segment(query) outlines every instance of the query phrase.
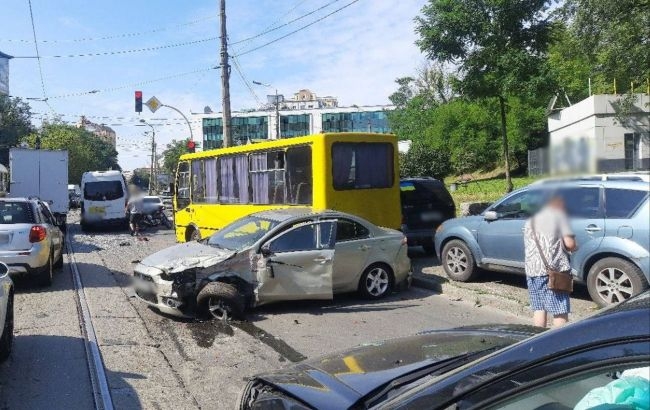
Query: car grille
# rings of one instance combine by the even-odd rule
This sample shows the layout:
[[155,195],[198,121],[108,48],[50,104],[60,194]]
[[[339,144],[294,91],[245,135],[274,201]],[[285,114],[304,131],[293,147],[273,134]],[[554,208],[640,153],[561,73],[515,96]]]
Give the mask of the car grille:
[[144,300],[149,302],[152,303],[157,303],[157,299],[154,293],[147,292],[140,290],[136,290],[136,292],[137,296]]

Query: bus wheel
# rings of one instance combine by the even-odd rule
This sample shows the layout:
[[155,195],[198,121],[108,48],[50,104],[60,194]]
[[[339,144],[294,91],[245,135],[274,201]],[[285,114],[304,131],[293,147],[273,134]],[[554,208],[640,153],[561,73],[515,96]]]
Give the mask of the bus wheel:
[[189,228],[189,232],[186,235],[187,242],[188,241],[198,241],[202,238],[198,229],[191,227],[193,228]]

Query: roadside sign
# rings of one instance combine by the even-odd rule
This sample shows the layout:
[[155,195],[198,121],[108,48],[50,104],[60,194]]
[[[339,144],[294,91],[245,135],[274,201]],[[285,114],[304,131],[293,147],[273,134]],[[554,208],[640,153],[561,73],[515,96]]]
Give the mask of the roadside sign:
[[148,100],[145,104],[151,111],[153,113],[155,113],[162,105],[162,103],[154,96]]

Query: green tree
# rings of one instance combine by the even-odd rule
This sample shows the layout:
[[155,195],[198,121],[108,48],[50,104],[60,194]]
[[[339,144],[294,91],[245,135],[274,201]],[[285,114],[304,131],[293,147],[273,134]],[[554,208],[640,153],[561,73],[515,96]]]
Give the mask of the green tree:
[[63,149],[68,151],[69,177],[69,183],[79,184],[83,173],[89,171],[115,169],[119,170],[120,168],[117,162],[117,152],[111,144],[103,140],[86,130],[58,122],[44,124],[39,131],[28,136],[23,140],[35,148],[37,136],[41,141],[41,149]]
[[650,3],[646,0],[567,0],[563,9],[565,19],[572,22],[570,28],[582,52],[589,61],[590,75],[594,81],[594,85],[601,92],[605,90],[611,94],[614,90],[614,79],[617,84],[617,93],[629,91],[632,82],[640,89],[650,76]]
[[29,105],[18,98],[12,98],[4,94],[0,94],[0,164],[8,165],[8,160],[9,148],[17,146],[20,140],[25,136],[34,131],[30,120],[31,114]]
[[412,144],[408,152],[400,155],[400,175],[403,177],[433,177],[438,179],[442,179],[451,173],[451,169],[449,153],[443,150],[436,150],[426,144],[420,141]]
[[169,144],[166,145],[166,149],[162,152],[163,158],[163,168],[165,172],[171,175],[175,175],[180,156],[184,154],[189,152],[187,147],[188,139],[178,141],[173,139]]
[[545,57],[552,30],[552,23],[547,12],[548,0],[430,0],[416,19],[416,30],[419,35],[417,44],[431,59],[444,63],[455,64],[458,68],[457,90],[464,96],[474,99],[494,98],[498,101],[501,126],[501,135],[506,172],[506,191],[512,191],[509,156],[507,123],[507,101],[509,97],[534,98],[545,88],[554,88],[549,78]]

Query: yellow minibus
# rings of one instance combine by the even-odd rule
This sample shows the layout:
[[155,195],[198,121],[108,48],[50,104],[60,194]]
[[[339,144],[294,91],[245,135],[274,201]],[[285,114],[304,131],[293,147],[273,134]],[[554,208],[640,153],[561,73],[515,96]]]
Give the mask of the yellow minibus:
[[401,221],[397,140],[394,135],[366,133],[327,133],[294,138],[269,141],[182,155],[179,162],[174,187],[174,217],[177,241],[182,242],[204,238],[237,219],[258,211],[298,206],[315,210],[332,209],[360,216],[380,226],[399,229]]

